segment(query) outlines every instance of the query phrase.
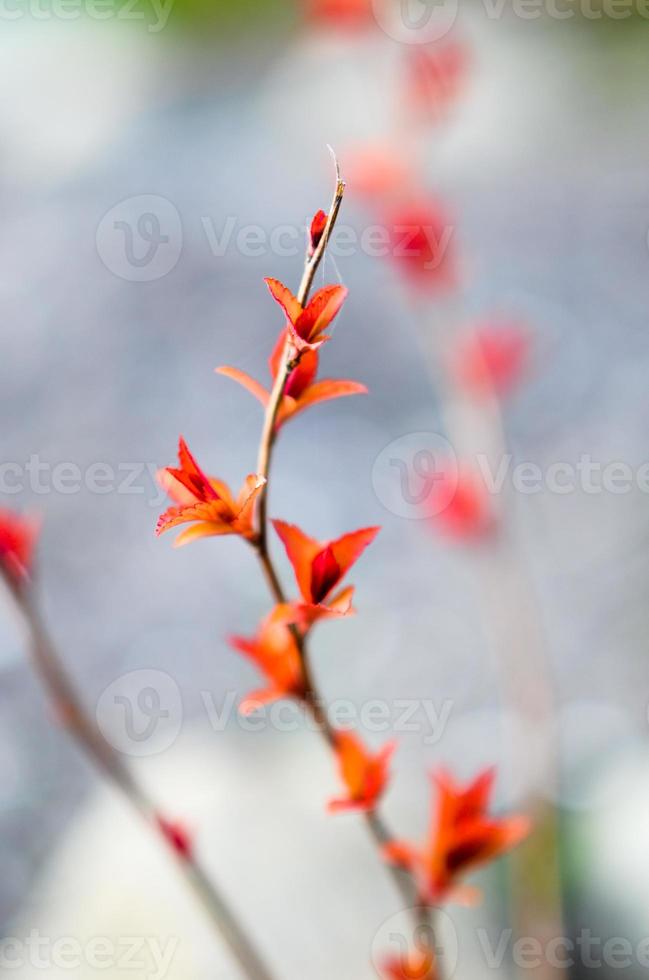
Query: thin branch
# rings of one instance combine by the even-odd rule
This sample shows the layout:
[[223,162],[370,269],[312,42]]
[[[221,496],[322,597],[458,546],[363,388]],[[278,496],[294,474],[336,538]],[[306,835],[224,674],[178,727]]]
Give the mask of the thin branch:
[[[503,494],[498,501],[491,497],[500,532],[475,553],[472,559],[479,588],[478,593],[489,644],[499,671],[502,697],[514,714],[534,723],[535,732],[543,735],[538,763],[545,790],[556,792],[558,776],[558,754],[554,724],[557,706],[540,614],[512,517],[514,499]],[[449,310],[443,317],[432,317],[425,307],[414,310],[422,328],[422,347],[436,392],[445,430],[459,460],[475,461],[480,455],[487,460],[494,473],[509,451],[499,395],[492,381],[487,383],[478,402],[456,384],[444,367],[449,361],[451,337],[448,332]],[[509,865],[511,903],[518,935],[538,936],[540,921],[546,933],[565,935],[561,871],[560,829],[557,808],[533,789],[525,805],[540,833],[535,834],[512,854]],[[561,965],[544,964],[542,980],[564,980],[567,971]],[[527,746],[523,740],[513,746],[515,763],[525,772]],[[543,868],[543,886],[532,892],[527,886],[532,869],[538,878],[538,869]],[[490,371],[482,355],[480,367],[482,375],[488,380]],[[463,314],[460,306],[449,319],[452,324]],[[479,356],[479,344],[474,333],[474,343]]]
[[180,853],[170,840],[161,821],[161,813],[139,785],[119,755],[104,737],[84,707],[44,624],[29,584],[19,584],[7,575],[5,579],[28,628],[32,662],[41,680],[47,696],[57,717],[81,750],[100,773],[118,788],[151,829],[165,844],[169,852],[175,857],[178,870],[198,900],[248,980],[272,980],[272,976],[255,947],[211,878],[193,853]]
[[[290,355],[292,347],[288,333],[282,356],[266,410],[260,444],[256,471],[259,476],[269,479],[273,447],[275,442],[277,417],[292,364]],[[307,258],[301,282],[296,297],[301,306],[305,306],[318,268],[323,257],[340,210],[345,190],[345,184],[340,178],[340,173],[336,160],[336,189],[323,233],[312,255]],[[267,553],[267,482],[258,497],[258,547],[261,556]],[[267,576],[274,574],[272,567],[264,569]],[[273,590],[281,591],[278,582],[273,585]]]
[[[286,596],[268,548],[268,525],[267,512],[268,482],[276,436],[276,422],[288,378],[298,359],[287,336],[282,358],[266,409],[259,450],[257,473],[268,480],[258,498],[257,533],[253,542],[266,580],[275,602],[286,603]],[[336,734],[329,721],[311,666],[309,652],[305,637],[293,626],[292,631],[300,654],[305,688],[305,702],[327,744],[334,750]],[[324,254],[339,213],[345,189],[335,155],[336,188],[323,234],[313,254],[307,257],[297,297],[301,307],[306,305],[316,272]],[[419,905],[418,889],[412,876],[405,869],[384,863],[407,909]],[[365,824],[379,852],[395,838],[376,810],[363,813]],[[422,917],[415,908],[415,916],[418,924]]]

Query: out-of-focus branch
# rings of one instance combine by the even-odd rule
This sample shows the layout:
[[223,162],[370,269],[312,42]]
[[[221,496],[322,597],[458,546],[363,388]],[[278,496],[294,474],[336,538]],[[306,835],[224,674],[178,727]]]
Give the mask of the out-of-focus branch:
[[[510,858],[512,913],[519,935],[536,937],[542,942],[565,934],[561,885],[559,823],[557,808],[548,800],[558,789],[558,749],[556,743],[556,700],[538,607],[516,536],[511,495],[500,496],[496,514],[497,532],[476,551],[473,564],[479,583],[479,596],[489,643],[498,670],[503,699],[510,710],[534,729],[539,781],[544,785],[545,797],[533,791],[524,804],[537,830]],[[480,373],[485,380],[479,404],[450,380],[444,365],[449,363],[448,315],[432,320],[420,310],[426,353],[439,400],[446,433],[459,460],[471,462],[481,453],[495,474],[508,451],[499,395],[493,384],[488,385],[489,367],[485,362]],[[530,766],[525,744],[515,745],[517,770],[524,771]],[[560,980],[566,975],[562,967],[544,964],[542,980]],[[476,357],[480,356],[480,344],[471,345]],[[528,884],[532,879],[539,885],[533,893]]]
[[56,717],[100,774],[117,787],[150,828],[164,843],[174,858],[179,872],[198,900],[220,936],[224,940],[243,973],[250,980],[274,980],[252,941],[210,876],[190,848],[180,847],[168,830],[170,826],[124,764],[120,756],[104,737],[84,707],[64,664],[45,626],[34,597],[33,585],[28,581],[19,581],[8,575],[3,575],[27,627],[32,661]]

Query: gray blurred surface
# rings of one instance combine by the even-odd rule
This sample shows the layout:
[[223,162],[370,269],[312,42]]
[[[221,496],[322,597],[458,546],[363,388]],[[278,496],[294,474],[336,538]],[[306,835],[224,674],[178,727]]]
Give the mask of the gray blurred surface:
[[[202,219],[211,219],[218,233],[231,215],[238,227],[300,222],[329,200],[330,176],[324,143],[343,139],[355,120],[329,125],[336,82],[304,81],[300,51],[267,78],[263,97],[254,70],[214,92],[209,76],[188,95],[139,112],[106,148],[69,179],[52,184],[6,183],[0,234],[2,460],[25,463],[33,453],[49,463],[172,464],[180,431],[206,469],[236,485],[254,466],[261,416],[257,403],[212,368],[232,363],[260,377],[281,322],[261,280],[267,274],[297,284],[300,259],[211,254]],[[646,148],[634,146],[637,131],[646,136],[646,108],[631,81],[622,123],[609,93],[591,94],[599,56],[560,50],[572,82],[565,100],[540,90],[519,71],[532,42],[521,33],[513,47],[511,72],[522,88],[489,136],[473,130],[470,103],[448,138],[471,149],[457,173],[434,146],[440,180],[455,207],[468,268],[464,300],[470,313],[503,308],[519,314],[534,328],[537,364],[526,386],[505,406],[508,435],[515,457],[542,463],[575,459],[581,454],[638,465],[647,458],[647,231],[649,220]],[[366,524],[381,523],[384,530],[354,573],[359,617],[319,628],[315,667],[329,698],[420,697],[452,701],[456,726],[438,746],[404,734],[399,759],[410,787],[440,758],[468,773],[483,760],[484,746],[467,737],[473,712],[498,711],[498,686],[487,658],[469,555],[446,546],[420,522],[404,521],[386,511],[372,489],[372,464],[382,449],[402,433],[439,430],[436,397],[424,365],[416,319],[402,303],[397,281],[386,264],[360,255],[336,263],[351,295],[322,359],[323,375],[363,380],[372,394],[313,409],[284,432],[277,451],[270,511],[325,539]],[[208,729],[200,692],[245,691],[256,685],[255,673],[225,646],[227,632],[250,633],[269,604],[251,554],[237,541],[205,541],[176,552],[152,534],[160,507],[151,479],[139,477],[140,493],[26,493],[2,501],[44,514],[40,584],[51,629],[91,708],[116,676],[146,667],[168,672],[181,687],[185,719]],[[611,728],[623,749],[646,736],[646,494],[517,497],[517,517],[560,701],[588,701],[612,713]],[[48,852],[95,780],[62,733],[51,728],[38,687],[25,663],[20,636],[4,618],[0,631],[0,789],[1,917],[11,921]],[[121,200],[144,193],[169,199],[181,215],[184,242],[178,263],[168,275],[151,283],[127,282],[110,272],[98,257],[95,234],[103,215]],[[535,42],[533,66],[551,68],[553,36]],[[344,219],[361,227],[364,212],[350,199]],[[557,119],[540,140],[529,119]],[[306,102],[314,108],[310,119],[290,114]],[[486,72],[496,50],[485,37]],[[417,789],[417,806],[427,806],[425,787]]]

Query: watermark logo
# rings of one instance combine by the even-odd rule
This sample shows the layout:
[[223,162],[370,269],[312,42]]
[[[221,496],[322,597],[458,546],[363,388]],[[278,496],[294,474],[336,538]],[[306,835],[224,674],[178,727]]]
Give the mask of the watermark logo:
[[102,218],[97,228],[96,245],[99,256],[106,268],[121,279],[133,282],[150,282],[164,277],[175,268],[180,257],[183,243],[183,231],[181,217],[175,205],[164,197],[156,195],[141,195],[125,199],[110,209]]
[[143,669],[122,675],[105,689],[98,700],[96,714],[98,725],[104,737],[116,749],[127,756],[142,757],[163,753],[174,744],[181,731],[183,716],[182,696],[179,687],[173,678],[162,671]]
[[36,929],[32,929],[27,936],[7,936],[0,941],[0,968],[4,971],[20,971],[20,975],[33,975],[33,971],[41,971],[60,976],[68,973],[77,976],[110,970],[111,975],[123,975],[127,972],[135,973],[143,980],[166,980],[180,944],[179,937],[171,937],[164,942],[161,937],[125,936],[114,938],[106,936],[93,936],[83,941],[74,936],[46,936]]
[[[490,497],[511,493],[523,496],[546,494],[557,496],[583,495],[590,496],[622,496],[636,493],[649,494],[649,459],[632,465],[624,460],[599,460],[586,453],[569,460],[545,459],[542,464],[531,460],[517,460],[511,452],[493,456],[479,451],[470,461],[477,488]],[[388,511],[398,517],[414,520],[421,520],[442,514],[454,501],[459,485],[458,457],[449,441],[439,434],[428,432],[412,432],[392,441],[377,455],[372,472],[372,485],[378,499]]]
[[384,448],[375,461],[372,472],[372,484],[377,497],[386,509],[396,516],[417,521],[438,514],[447,508],[454,496],[457,486],[458,475],[456,455],[449,441],[439,434],[428,432],[416,432],[406,434],[394,440]]
[[394,974],[387,971],[387,963],[408,962],[408,958],[420,954],[423,962],[430,955],[438,965],[440,975],[450,980],[454,975],[457,968],[459,946],[457,932],[452,919],[445,911],[435,908],[434,917],[430,917],[426,909],[409,908],[393,915],[384,921],[376,932],[372,942],[371,959],[379,977],[387,979]]
[[391,38],[401,43],[423,45],[432,43],[446,36],[452,29],[457,19],[459,8],[459,0],[372,0],[374,15],[379,27]]

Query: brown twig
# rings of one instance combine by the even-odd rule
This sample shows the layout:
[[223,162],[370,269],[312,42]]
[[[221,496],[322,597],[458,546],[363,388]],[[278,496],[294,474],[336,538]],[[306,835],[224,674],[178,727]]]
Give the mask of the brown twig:
[[49,635],[34,599],[31,583],[17,581],[5,574],[5,579],[29,632],[31,658],[57,718],[97,770],[110,782],[116,786],[176,859],[178,870],[195,895],[248,980],[272,980],[272,976],[244,929],[211,878],[193,853],[179,850],[170,839],[159,811],[137,782],[119,755],[102,734],[87,712]]
[[[286,603],[286,596],[268,548],[268,526],[267,513],[268,483],[277,431],[276,423],[287,380],[299,357],[295,352],[287,335],[283,354],[266,409],[259,450],[257,473],[267,481],[258,498],[257,521],[257,533],[252,543],[255,548],[266,580],[275,602],[281,604]],[[293,632],[301,658],[305,690],[304,699],[323,737],[331,748],[335,748],[336,734],[330,723],[312,671],[307,643],[301,632],[293,627]],[[342,204],[345,188],[336,160],[336,188],[323,235],[312,255],[307,255],[304,271],[296,298],[302,307],[306,305],[316,272],[323,257]],[[412,877],[407,870],[386,863],[385,866],[407,908],[419,906],[418,890]],[[377,811],[364,812],[365,823],[378,850],[382,851],[395,838]],[[421,912],[414,908],[417,923],[421,923]]]
[[[260,442],[256,473],[268,481],[272,457],[272,452],[276,436],[276,422],[284,391],[291,368],[291,347],[290,338],[287,333],[285,346],[266,410]],[[301,306],[305,306],[318,268],[323,257],[332,231],[335,225],[341,206],[346,186],[340,177],[340,172],[336,161],[336,189],[324,231],[317,246],[311,255],[307,257],[301,282],[296,297]],[[282,591],[267,554],[267,484],[262,490],[258,498],[258,546],[260,555],[266,556],[265,573],[270,582],[273,578],[272,587],[274,591]]]

